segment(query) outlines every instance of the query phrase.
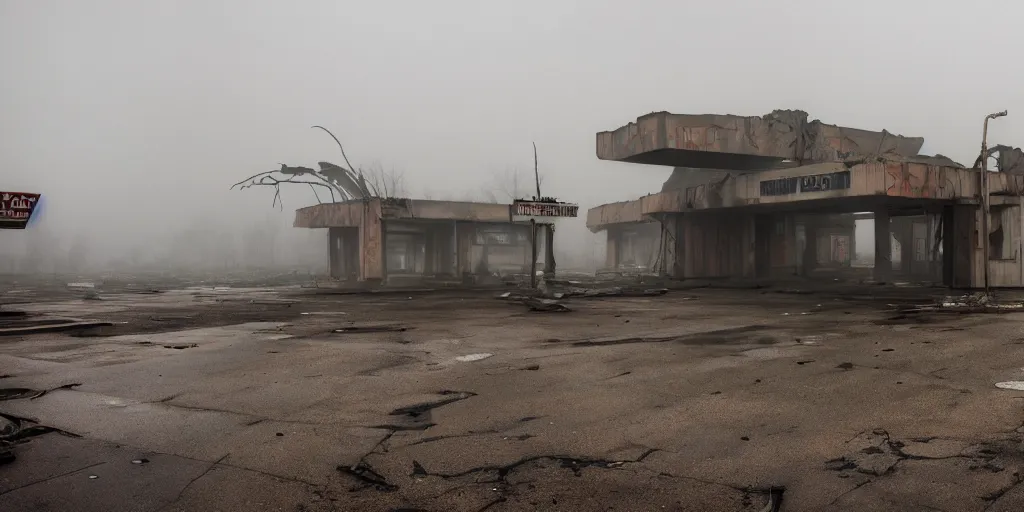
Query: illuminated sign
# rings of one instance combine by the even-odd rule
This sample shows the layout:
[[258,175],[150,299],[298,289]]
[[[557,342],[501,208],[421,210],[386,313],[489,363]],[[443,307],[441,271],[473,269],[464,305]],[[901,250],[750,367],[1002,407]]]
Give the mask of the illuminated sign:
[[0,229],[25,229],[35,210],[39,202],[40,194],[33,193],[7,192],[0,191]]

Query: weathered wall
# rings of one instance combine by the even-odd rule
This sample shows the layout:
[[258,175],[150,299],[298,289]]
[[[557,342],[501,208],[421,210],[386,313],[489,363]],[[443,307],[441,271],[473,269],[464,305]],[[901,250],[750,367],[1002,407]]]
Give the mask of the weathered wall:
[[[1024,287],[1024,258],[1022,254],[1024,235],[1024,212],[1018,198],[994,198],[989,228],[992,232],[1003,226],[1004,245],[1002,253],[997,247],[991,247],[991,258],[989,262],[989,286],[994,287]],[[983,288],[985,267],[984,250],[981,230],[983,209],[975,205],[955,205],[954,210],[954,225],[953,286],[963,288]]]
[[360,263],[361,273],[360,280],[375,280],[384,279],[383,236],[381,213],[381,204],[379,199],[365,202],[358,203],[362,208],[362,222],[359,227],[360,247]]
[[[488,222],[511,222],[510,207],[506,204],[501,204],[405,199],[393,199],[382,201],[378,199],[372,199],[365,202],[377,204],[373,208],[381,213],[381,217],[389,219],[410,219]],[[364,201],[354,201],[342,203],[326,203],[303,208],[296,211],[293,227],[312,228],[339,227],[355,227],[360,225]]]
[[361,201],[340,203],[325,203],[307,207],[296,210],[293,227],[302,228],[356,227],[361,224],[365,204]]
[[720,215],[697,213],[675,216],[679,227],[678,236],[682,241],[678,249],[676,265],[682,270],[682,278],[753,277],[754,265],[754,235],[752,215]]
[[[920,199],[975,200],[978,192],[978,172],[973,170],[906,162],[883,161],[848,166],[842,163],[826,163],[748,174],[730,175],[723,179],[689,186],[684,190],[670,190],[640,198],[642,215],[766,204],[779,204],[813,200],[855,197],[880,196]],[[1000,173],[990,173],[992,193],[1024,194],[1024,175],[1007,175]],[[601,211],[602,206],[591,210]]]
[[1022,225],[1024,225],[1023,211],[1019,204],[993,204],[990,225],[990,233],[1002,229],[1002,247],[994,246],[990,248],[991,255],[990,266],[990,285],[997,287],[1018,287],[1024,285],[1024,266],[1024,260],[1021,256],[1022,250]]
[[404,201],[404,208],[396,208],[388,212],[388,218],[403,218],[449,220],[483,222],[511,222],[510,207],[506,204],[499,204],[409,199]]
[[636,199],[636,200],[612,203],[601,205],[590,209],[587,213],[586,225],[591,231],[595,232],[614,224],[642,222],[645,220],[643,214],[642,203],[642,199]]
[[684,190],[691,187],[712,183],[719,182],[730,176],[735,171],[682,167],[675,167],[670,176],[663,184],[661,191]]

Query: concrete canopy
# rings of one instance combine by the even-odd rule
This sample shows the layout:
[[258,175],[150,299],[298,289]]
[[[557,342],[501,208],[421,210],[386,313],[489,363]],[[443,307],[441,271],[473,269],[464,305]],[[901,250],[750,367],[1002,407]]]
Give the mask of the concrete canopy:
[[320,204],[296,210],[293,226],[303,228],[355,227],[360,225],[366,212],[384,220],[435,220],[477,222],[512,222],[509,204],[504,204],[414,199],[386,199],[374,198],[372,199]]
[[673,114],[666,112],[651,113],[613,131],[599,132],[596,137],[597,157],[604,160],[683,167],[745,171],[762,170],[784,167],[786,161],[796,161],[804,164],[841,161],[863,156],[916,157],[923,144],[923,138],[894,135],[884,130],[879,132],[843,127],[807,120],[808,113],[796,110],[777,110],[764,116],[706,115]]

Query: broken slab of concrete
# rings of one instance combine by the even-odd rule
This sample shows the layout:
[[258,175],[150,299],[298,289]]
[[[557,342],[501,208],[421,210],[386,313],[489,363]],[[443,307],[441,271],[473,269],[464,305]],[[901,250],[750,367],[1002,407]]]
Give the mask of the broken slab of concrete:
[[665,112],[651,113],[615,130],[598,133],[596,139],[597,157],[603,160],[697,168],[739,170],[762,170],[782,167],[787,160],[805,163],[844,161],[852,157],[891,155],[905,157],[916,156],[924,143],[923,138],[895,135],[884,130],[880,132],[830,125],[817,120],[807,121],[808,113],[797,110],[777,110],[764,116],[706,115],[673,114]]

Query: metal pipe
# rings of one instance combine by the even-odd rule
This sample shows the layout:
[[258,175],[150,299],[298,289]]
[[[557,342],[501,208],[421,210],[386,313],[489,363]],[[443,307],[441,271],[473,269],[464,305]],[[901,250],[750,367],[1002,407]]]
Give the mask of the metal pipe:
[[530,218],[531,240],[531,262],[530,287],[531,289],[536,288],[537,284],[536,276],[537,244],[537,225],[534,219]]
[[1009,112],[1005,110],[1000,112],[990,114],[985,117],[983,128],[983,136],[981,147],[980,187],[979,194],[981,195],[982,211],[982,238],[984,265],[984,289],[987,296],[990,292],[990,245],[989,240],[990,218],[990,200],[989,193],[987,163],[989,156],[987,142],[988,123],[990,119],[1006,116]]

